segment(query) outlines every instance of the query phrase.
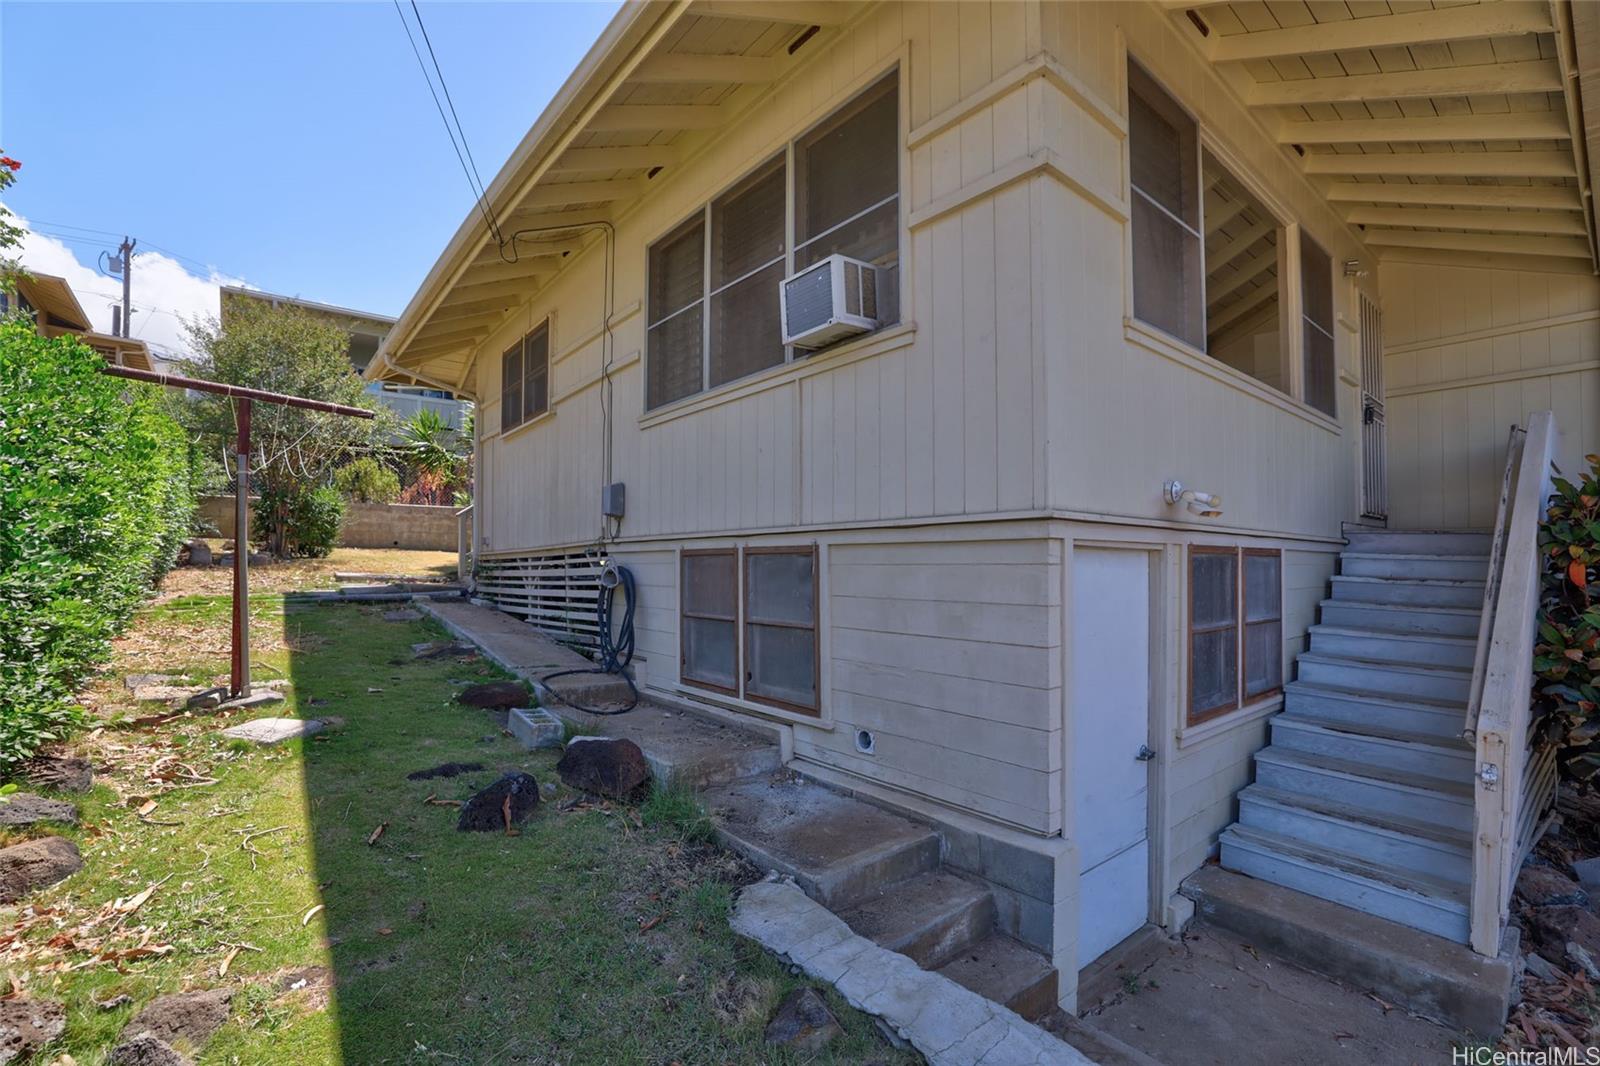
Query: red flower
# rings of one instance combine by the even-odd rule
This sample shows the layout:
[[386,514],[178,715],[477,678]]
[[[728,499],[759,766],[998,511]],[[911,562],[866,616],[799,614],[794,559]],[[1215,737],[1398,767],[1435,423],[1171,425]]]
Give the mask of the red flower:
[[15,172],[21,168],[22,164],[18,161],[8,156],[0,156],[0,166]]

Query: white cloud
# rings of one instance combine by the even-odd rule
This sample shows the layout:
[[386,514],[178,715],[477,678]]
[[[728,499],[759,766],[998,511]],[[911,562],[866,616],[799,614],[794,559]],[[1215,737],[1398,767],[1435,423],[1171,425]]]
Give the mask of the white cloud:
[[[220,286],[246,284],[240,279],[229,277],[213,269],[201,277],[177,260],[161,252],[136,250],[133,256],[132,307],[132,334],[148,342],[157,355],[173,357],[189,353],[186,324],[219,315]],[[61,239],[34,231],[25,218],[17,217],[14,221],[26,229],[18,259],[29,272],[62,276],[73,290],[96,331],[111,332],[112,306],[121,304],[122,279],[101,274],[95,263],[98,253],[91,244],[81,243],[82,252],[77,254]],[[107,237],[106,248],[113,251],[118,241]],[[78,260],[80,253],[91,260],[87,266]]]

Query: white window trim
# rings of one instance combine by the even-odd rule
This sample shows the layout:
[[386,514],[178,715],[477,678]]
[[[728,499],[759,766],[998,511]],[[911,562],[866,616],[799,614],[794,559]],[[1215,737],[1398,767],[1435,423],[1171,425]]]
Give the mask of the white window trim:
[[[814,118],[785,140],[781,149],[785,174],[784,271],[786,277],[795,273],[795,145],[882,81],[895,78],[897,192],[804,242],[807,246],[890,202],[898,201],[896,264],[898,268],[898,321],[864,335],[799,356],[793,345],[784,346],[784,361],[716,385],[710,385],[710,339],[711,209],[711,205],[773,161],[770,155],[712,193],[696,211],[688,213],[645,243],[645,342],[641,350],[644,380],[641,395],[641,420],[811,359],[853,342],[875,338],[908,324],[910,315],[907,287],[908,272],[903,269],[907,245],[907,199],[910,162],[907,147],[907,57],[903,50],[831,101]],[[702,387],[697,391],[653,407],[649,406],[651,362],[649,352],[649,330],[696,306],[704,308],[702,332]],[[649,319],[650,251],[699,214],[703,228],[702,296],[656,322]],[[779,261],[776,257],[751,274]],[[738,281],[721,285],[717,293]]]

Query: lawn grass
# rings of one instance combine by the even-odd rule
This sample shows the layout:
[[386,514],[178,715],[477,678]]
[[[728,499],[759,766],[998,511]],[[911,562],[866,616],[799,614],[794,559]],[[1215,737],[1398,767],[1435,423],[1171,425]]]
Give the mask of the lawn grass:
[[[457,833],[452,806],[509,768],[555,783],[555,753],[523,753],[492,715],[453,704],[457,684],[499,675],[485,660],[412,661],[409,645],[445,635],[429,622],[386,622],[383,605],[301,604],[266,594],[254,599],[258,676],[287,676],[293,684],[287,705],[254,714],[336,715],[343,723],[308,741],[260,750],[220,738],[231,718],[186,718],[142,731],[108,726],[78,743],[103,768],[75,831],[88,866],[61,885],[0,913],[0,965],[30,993],[67,1003],[67,1036],[40,1061],[68,1051],[79,1066],[97,1066],[132,1013],[159,993],[221,985],[236,990],[233,1018],[195,1059],[202,1064],[532,1063],[587,1064],[914,1062],[917,1056],[884,1045],[867,1018],[832,999],[847,1032],[823,1056],[807,1057],[763,1045],[761,1031],[777,1000],[800,982],[778,961],[730,932],[726,912],[753,869],[709,844],[703,815],[688,793],[659,790],[638,809],[585,803],[560,811],[575,795],[562,787],[514,835]],[[204,680],[226,671],[227,598],[189,594],[148,607],[119,649],[116,669],[86,696],[106,723],[156,709],[135,706],[117,681],[122,673],[163,668]],[[451,779],[408,781],[406,773],[449,761],[483,763],[486,770]],[[157,885],[138,911],[120,917],[107,907]],[[140,948],[159,952],[105,962],[104,954]]]

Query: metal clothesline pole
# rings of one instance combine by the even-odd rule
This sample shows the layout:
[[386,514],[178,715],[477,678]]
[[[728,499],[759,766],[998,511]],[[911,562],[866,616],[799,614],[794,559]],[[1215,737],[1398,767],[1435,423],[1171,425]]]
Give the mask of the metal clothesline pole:
[[258,389],[108,364],[102,369],[110,376],[223,395],[239,401],[236,408],[235,547],[233,556],[232,639],[229,699],[250,696],[249,613],[249,508],[248,504],[250,437],[253,400],[352,417],[371,419],[375,414],[367,409]]

